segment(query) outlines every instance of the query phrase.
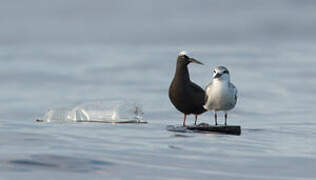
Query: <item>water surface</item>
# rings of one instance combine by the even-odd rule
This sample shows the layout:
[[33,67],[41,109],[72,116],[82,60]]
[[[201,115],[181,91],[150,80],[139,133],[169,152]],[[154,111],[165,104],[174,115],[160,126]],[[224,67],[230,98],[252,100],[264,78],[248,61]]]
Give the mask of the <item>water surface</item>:
[[[0,179],[187,179],[316,179],[316,125],[315,118],[316,90],[315,1],[309,1],[210,1],[118,1],[64,1],[32,0],[23,2],[0,0],[0,81],[1,85],[0,108]],[[173,107],[168,98],[168,88],[174,74],[177,54],[182,50],[189,51],[193,57],[205,63],[204,67],[193,63],[189,67],[192,80],[204,88],[211,80],[211,74],[215,66],[224,65],[230,69],[232,82],[238,87],[239,98],[236,108],[229,113],[228,124],[242,126],[242,136],[234,136],[218,134],[180,133],[166,131],[167,125],[181,125],[183,116]],[[60,122],[40,123],[34,122],[51,108],[72,107],[82,103],[98,101],[109,102],[115,100],[129,100],[142,105],[147,124],[117,124]],[[199,116],[199,122],[214,123],[213,114],[209,112]],[[187,123],[192,124],[195,118],[190,116]],[[219,122],[223,123],[222,113]]]
[[[81,179],[106,177],[128,179],[145,179],[149,176],[158,179],[178,178],[185,179],[214,177],[224,179],[281,179],[302,178],[311,179],[315,178],[316,132],[316,124],[314,120],[315,89],[314,50],[288,46],[278,48],[260,47],[226,47],[198,46],[192,48],[192,55],[206,64],[203,66],[190,64],[191,79],[204,87],[211,79],[211,68],[220,64],[227,66],[231,70],[232,80],[239,90],[239,100],[237,106],[229,115],[229,124],[240,124],[242,128],[242,136],[233,136],[217,134],[178,133],[166,131],[166,126],[182,124],[182,116],[170,103],[167,94],[168,87],[174,73],[177,52],[177,48],[149,47],[116,47],[95,44],[79,46],[70,45],[54,46],[1,46],[1,71],[2,90],[1,105],[0,165],[1,177],[12,179],[20,177],[32,179],[53,174],[52,178],[61,177],[75,177]],[[54,107],[75,105],[82,102],[97,100],[109,101],[114,98],[121,99],[131,99],[142,104],[148,124],[116,124],[61,122],[39,123],[34,121],[50,108]],[[199,122],[213,123],[213,114],[209,112],[200,116]],[[194,117],[189,117],[188,124],[193,123]]]

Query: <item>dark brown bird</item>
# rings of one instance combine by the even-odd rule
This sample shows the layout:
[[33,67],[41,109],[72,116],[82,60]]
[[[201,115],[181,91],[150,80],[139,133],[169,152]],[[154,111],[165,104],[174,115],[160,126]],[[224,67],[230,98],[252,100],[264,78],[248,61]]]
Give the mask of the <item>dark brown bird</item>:
[[205,92],[202,88],[195,84],[196,83],[191,82],[187,65],[191,63],[204,64],[193,58],[188,57],[185,51],[181,51],[177,59],[177,63],[175,75],[173,79],[169,88],[169,97],[172,103],[176,108],[178,110],[184,114],[183,126],[185,126],[186,116],[190,114],[195,114],[195,125],[197,122],[197,116],[202,113],[206,111],[203,107],[205,103]]

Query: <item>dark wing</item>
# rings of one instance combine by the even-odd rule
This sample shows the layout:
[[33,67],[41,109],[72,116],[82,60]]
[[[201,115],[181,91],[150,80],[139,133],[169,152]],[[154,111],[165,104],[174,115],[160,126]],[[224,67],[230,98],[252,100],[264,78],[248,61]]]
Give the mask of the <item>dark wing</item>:
[[234,95],[235,102],[237,102],[238,97],[238,93],[237,89],[234,85],[234,84],[231,83],[229,84],[232,89],[233,87]]
[[190,87],[193,91],[194,89],[194,92],[199,93],[205,93],[205,92],[201,87],[196,84],[192,82],[190,83]]
[[192,95],[194,98],[195,103],[198,104],[204,104],[205,95],[205,91],[199,86],[196,84],[192,82],[191,81],[189,88],[190,88],[189,92],[190,91],[195,93],[192,93]]

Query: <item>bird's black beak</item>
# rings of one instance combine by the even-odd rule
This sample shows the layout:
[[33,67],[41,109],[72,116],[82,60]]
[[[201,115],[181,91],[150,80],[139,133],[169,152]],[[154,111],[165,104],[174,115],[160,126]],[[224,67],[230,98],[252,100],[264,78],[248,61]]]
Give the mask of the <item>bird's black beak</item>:
[[223,75],[221,73],[217,73],[214,77],[215,78],[219,78]]
[[199,64],[204,65],[203,63],[193,58],[191,58],[190,57],[189,62],[191,62]]

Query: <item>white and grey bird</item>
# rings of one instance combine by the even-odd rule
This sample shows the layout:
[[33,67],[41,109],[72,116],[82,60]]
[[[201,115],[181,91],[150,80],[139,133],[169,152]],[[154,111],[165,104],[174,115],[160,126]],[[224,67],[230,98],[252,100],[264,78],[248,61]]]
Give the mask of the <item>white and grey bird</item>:
[[223,66],[219,66],[214,69],[213,74],[213,79],[211,83],[207,85],[205,92],[205,104],[203,107],[208,110],[213,111],[214,111],[215,123],[217,126],[217,111],[224,111],[225,113],[225,125],[227,125],[227,112],[235,107],[237,100],[237,90],[235,86],[230,82],[230,74],[227,68]]

